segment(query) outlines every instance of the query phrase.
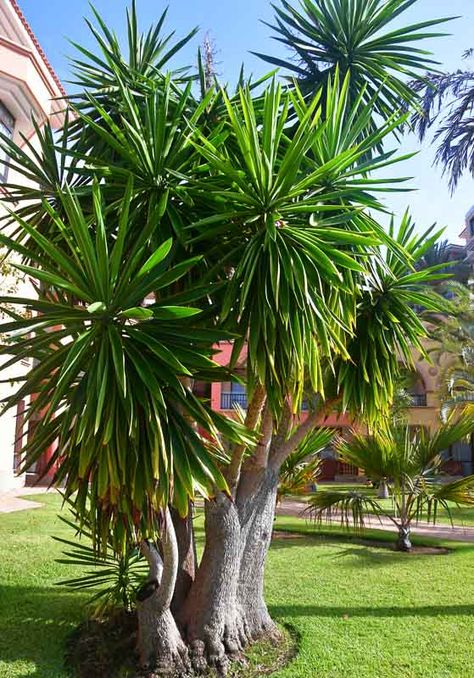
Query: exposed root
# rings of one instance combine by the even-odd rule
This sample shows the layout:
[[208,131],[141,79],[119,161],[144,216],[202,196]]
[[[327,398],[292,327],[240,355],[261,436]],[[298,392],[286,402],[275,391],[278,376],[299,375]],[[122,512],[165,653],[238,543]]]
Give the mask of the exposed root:
[[194,671],[198,674],[204,674],[210,669],[214,670],[219,677],[227,675],[231,661],[243,659],[246,648],[254,642],[265,637],[272,641],[278,641],[281,635],[276,625],[268,615],[261,618],[258,624],[256,618],[252,619],[251,624],[245,616],[239,615],[219,628],[207,626],[204,627],[199,637],[192,640],[189,645],[190,658]]

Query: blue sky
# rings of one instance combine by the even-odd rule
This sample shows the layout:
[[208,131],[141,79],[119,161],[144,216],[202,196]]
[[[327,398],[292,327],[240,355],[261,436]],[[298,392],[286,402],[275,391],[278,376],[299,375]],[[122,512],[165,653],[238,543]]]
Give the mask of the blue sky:
[[[192,64],[197,46],[208,31],[217,49],[218,69],[222,77],[230,81],[235,79],[243,60],[248,71],[260,75],[266,71],[265,64],[249,54],[250,50],[283,54],[278,43],[270,39],[270,29],[259,20],[271,21],[273,12],[269,0],[169,0],[168,4],[161,0],[136,0],[141,24],[146,27],[159,16],[165,7],[169,5],[167,28],[182,35],[197,25],[202,29],[192,44],[182,53],[183,62]],[[427,143],[416,157],[394,168],[390,174],[414,177],[409,185],[418,190],[407,194],[391,196],[385,203],[398,215],[409,206],[420,230],[436,221],[439,226],[447,226],[446,236],[455,241],[462,227],[464,215],[474,202],[474,179],[470,177],[463,179],[454,195],[450,196],[446,181],[441,175],[441,169],[433,167],[434,149]],[[23,11],[60,78],[66,82],[70,75],[67,57],[75,51],[68,43],[68,38],[87,46],[93,45],[82,17],[91,15],[88,2],[84,0],[50,0],[43,2],[36,0],[19,0]],[[404,15],[403,22],[415,22],[448,15],[463,17],[452,22],[446,29],[451,35],[445,38],[437,38],[426,43],[446,70],[452,70],[462,67],[461,53],[469,47],[474,47],[474,0],[420,0]],[[120,36],[123,32],[125,10],[128,0],[95,0],[94,5]],[[421,149],[414,137],[405,140],[399,150],[403,153]]]

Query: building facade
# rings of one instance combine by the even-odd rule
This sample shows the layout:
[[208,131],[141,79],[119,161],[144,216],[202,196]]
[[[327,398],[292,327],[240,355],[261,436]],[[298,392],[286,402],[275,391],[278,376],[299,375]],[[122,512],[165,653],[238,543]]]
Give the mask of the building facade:
[[[63,98],[66,93],[47,59],[39,43],[15,0],[0,0],[0,131],[21,146],[28,140],[34,147],[36,134],[32,121],[33,117],[40,126],[48,120],[54,128],[59,128],[62,123]],[[20,455],[23,412],[27,404],[21,403],[17,413],[9,412],[0,417],[0,491],[24,485],[26,478],[17,474],[21,462]],[[24,177],[9,169],[5,163],[5,156],[0,155],[0,216],[2,212],[2,192],[5,197],[5,189],[2,185],[8,177],[9,181],[24,185],[26,181]],[[30,296],[32,292],[27,281],[20,283],[19,293],[25,296]],[[7,384],[0,384],[0,395],[2,399],[8,396],[13,389]],[[8,375],[3,374],[2,378],[20,377],[18,367],[14,367]],[[22,367],[26,371],[30,365],[26,362]]]
[[459,237],[465,239],[466,253],[466,257],[469,262],[474,266],[474,207],[473,205],[467,213],[466,212],[464,227]]
[[[412,402],[407,411],[407,425],[416,428],[424,428],[430,431],[436,430],[440,424],[440,378],[444,367],[423,359],[418,355],[413,355],[415,369],[409,373],[406,387]],[[211,402],[213,409],[229,416],[234,416],[236,406],[245,410],[247,406],[247,394],[244,386],[235,382],[212,383],[211,390]],[[472,445],[466,442],[462,442],[445,451],[445,472],[457,476],[474,473],[474,463]],[[324,461],[322,469],[322,480],[341,480],[356,479],[362,476],[358,468],[339,462],[330,448],[322,453]],[[348,435],[351,429],[365,430],[364,425],[345,414],[334,413],[321,419],[321,425],[332,429],[340,436]],[[221,343],[215,359],[220,365],[228,365],[232,349],[232,343]],[[245,348],[235,371],[244,373],[246,356]],[[304,420],[308,414],[304,405],[299,419]]]

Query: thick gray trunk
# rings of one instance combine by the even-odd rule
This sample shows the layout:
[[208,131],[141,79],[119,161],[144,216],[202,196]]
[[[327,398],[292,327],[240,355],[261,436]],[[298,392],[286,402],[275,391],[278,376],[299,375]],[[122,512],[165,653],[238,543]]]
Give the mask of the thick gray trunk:
[[229,656],[240,654],[247,644],[265,634],[276,634],[276,627],[269,614],[264,600],[263,589],[265,560],[271,540],[277,483],[277,475],[273,472],[254,469],[242,472],[238,493],[235,503],[224,495],[218,495],[216,499],[207,503],[205,524],[206,540],[204,554],[188,597],[179,617],[183,635],[189,644],[192,659],[195,669],[204,670],[206,666],[213,666],[222,674],[226,672]]
[[187,647],[183,641],[175,621],[169,608],[163,610],[156,600],[156,593],[138,606],[139,632],[139,651],[140,665],[144,668],[149,669],[162,675],[184,675],[189,664]]
[[[263,635],[276,632],[276,627],[268,612],[264,597],[264,575],[266,559],[272,536],[278,478],[277,474],[271,469],[267,469],[257,474],[251,470],[247,471],[242,474],[240,490],[237,500],[242,518],[241,557],[238,586],[238,598],[246,623],[248,633],[253,640]],[[258,483],[255,489],[256,474]]]
[[179,619],[183,633],[189,644],[192,660],[196,670],[204,670],[207,665],[214,667],[221,673],[225,673],[228,663],[228,656],[237,653],[245,644],[244,631],[241,624],[241,617],[237,599],[237,589],[240,558],[240,538],[241,530],[236,506],[234,502],[223,494],[218,494],[216,498],[206,503],[205,516],[206,543],[202,559],[187,599],[179,615]]

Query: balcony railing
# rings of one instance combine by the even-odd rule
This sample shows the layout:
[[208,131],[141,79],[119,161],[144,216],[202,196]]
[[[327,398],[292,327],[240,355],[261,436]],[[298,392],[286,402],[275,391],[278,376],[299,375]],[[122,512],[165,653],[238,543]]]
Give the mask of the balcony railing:
[[[246,393],[221,392],[221,410],[232,410],[236,405],[246,409],[248,404],[247,395]],[[427,399],[426,394],[411,394],[411,407],[427,407]],[[302,403],[302,410],[305,411],[309,409],[309,404],[306,398]]]
[[427,405],[427,399],[426,394],[412,394],[411,397],[411,406],[414,407],[426,407]]
[[246,410],[247,406],[247,393],[243,393],[221,392],[221,410],[232,410],[235,406],[239,406]]

